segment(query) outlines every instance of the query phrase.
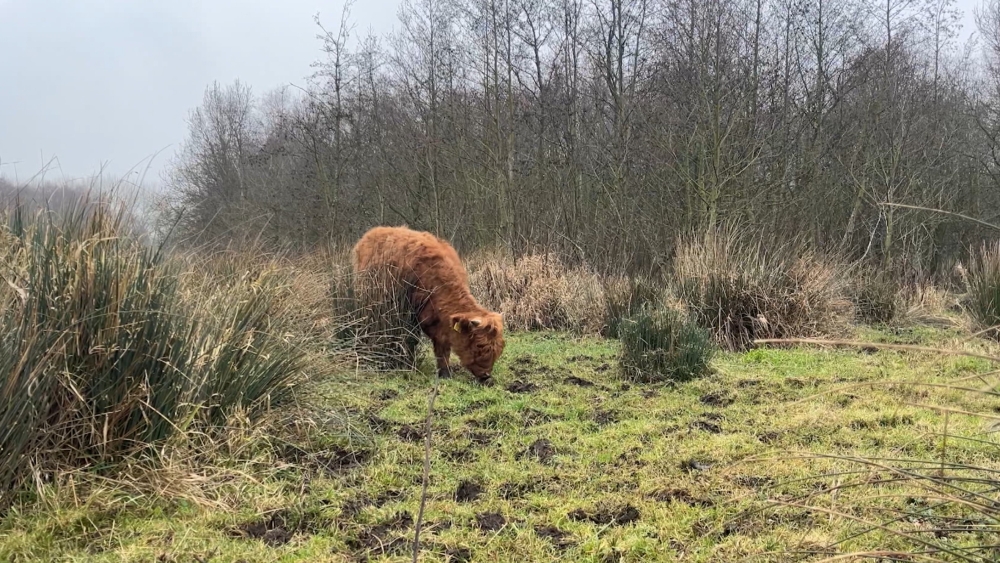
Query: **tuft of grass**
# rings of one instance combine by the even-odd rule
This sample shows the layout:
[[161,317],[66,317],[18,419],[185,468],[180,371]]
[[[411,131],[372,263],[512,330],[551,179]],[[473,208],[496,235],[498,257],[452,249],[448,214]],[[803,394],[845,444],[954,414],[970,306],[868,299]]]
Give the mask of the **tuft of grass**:
[[752,237],[733,229],[720,229],[695,237],[687,237],[679,243],[673,266],[678,296],[686,302],[700,324],[710,329],[719,344],[728,350],[745,350],[755,338],[803,337],[819,335],[835,329],[843,320],[851,304],[846,298],[846,278],[841,267],[831,259],[796,243],[770,243],[759,237]]
[[864,272],[857,277],[851,289],[851,297],[854,304],[856,318],[864,323],[873,324],[888,324],[898,319],[903,314],[904,304],[901,294],[901,288],[897,279],[882,272]]
[[107,467],[131,454],[154,451],[149,448],[188,428],[208,428],[222,423],[235,408],[254,416],[285,399],[301,372],[301,353],[280,338],[274,327],[282,312],[275,297],[285,286],[276,271],[262,271],[228,280],[219,280],[190,299],[182,288],[179,262],[129,236],[125,208],[83,198],[74,209],[28,217],[18,208],[6,214],[0,232],[4,254],[0,254],[0,335],[0,458],[0,505],[8,505],[26,479],[43,471],[99,465]]
[[1000,333],[1000,240],[990,244],[984,244],[979,251],[970,257],[969,266],[966,274],[967,296],[966,306],[973,320],[979,329],[996,339]]
[[636,381],[647,382],[668,380],[681,381],[695,378],[707,373],[714,349],[710,333],[687,318],[685,314],[669,307],[645,305],[637,314],[622,321],[619,331],[621,346],[620,364],[625,376]]

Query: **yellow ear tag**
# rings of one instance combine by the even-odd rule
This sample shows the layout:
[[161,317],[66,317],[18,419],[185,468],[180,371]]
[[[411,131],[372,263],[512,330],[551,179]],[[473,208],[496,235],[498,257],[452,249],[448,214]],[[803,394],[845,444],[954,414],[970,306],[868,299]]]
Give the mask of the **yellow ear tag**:
[[460,332],[460,325],[457,321],[453,326],[453,330],[457,332]]

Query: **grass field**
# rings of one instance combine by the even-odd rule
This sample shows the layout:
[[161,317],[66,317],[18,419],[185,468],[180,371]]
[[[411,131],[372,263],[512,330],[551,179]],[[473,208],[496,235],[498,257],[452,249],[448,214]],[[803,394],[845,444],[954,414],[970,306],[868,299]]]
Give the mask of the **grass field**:
[[[630,384],[618,377],[616,342],[543,332],[512,335],[492,388],[479,387],[466,373],[442,382],[435,407],[431,475],[421,544],[423,561],[788,561],[815,553],[894,548],[901,539],[879,530],[851,539],[866,526],[922,501],[887,470],[865,469],[843,457],[916,458],[999,469],[995,445],[979,417],[944,414],[930,405],[977,413],[996,413],[997,400],[984,395],[911,383],[952,384],[992,369],[987,360],[922,352],[820,348],[763,349],[717,355],[710,377],[677,385]],[[0,561],[97,561],[216,562],[409,560],[420,496],[426,412],[433,362],[427,358],[420,373],[324,373],[320,362],[298,408],[275,414],[267,429],[238,431],[204,468],[165,469],[160,491],[129,493],[117,483],[74,486],[73,481],[39,485],[41,502],[11,512],[0,525]],[[864,330],[858,338],[930,346],[957,346],[963,334],[955,329],[927,328]],[[988,543],[980,534],[957,531],[948,538],[957,545]],[[950,434],[981,439],[942,441],[945,422]]]

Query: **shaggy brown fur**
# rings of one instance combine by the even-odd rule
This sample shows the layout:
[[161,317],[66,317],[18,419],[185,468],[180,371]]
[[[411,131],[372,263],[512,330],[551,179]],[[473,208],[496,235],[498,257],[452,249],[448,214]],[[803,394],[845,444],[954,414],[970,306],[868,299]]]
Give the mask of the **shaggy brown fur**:
[[367,232],[353,248],[353,262],[356,281],[362,278],[359,274],[385,268],[391,269],[406,289],[408,302],[413,307],[422,331],[432,340],[439,373],[443,377],[450,376],[450,357],[453,350],[463,365],[482,383],[490,382],[493,365],[504,349],[503,325],[501,316],[482,307],[470,293],[467,272],[454,248],[445,241],[429,233],[417,231],[404,227],[375,227]]

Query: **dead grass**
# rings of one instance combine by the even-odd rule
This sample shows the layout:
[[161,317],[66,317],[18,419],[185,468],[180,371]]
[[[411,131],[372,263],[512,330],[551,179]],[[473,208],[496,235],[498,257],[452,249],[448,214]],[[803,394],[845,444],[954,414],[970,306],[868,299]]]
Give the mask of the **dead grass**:
[[745,350],[754,339],[833,334],[845,328],[853,310],[847,297],[848,266],[795,242],[772,241],[733,229],[721,229],[713,232],[684,238],[678,245],[673,266],[678,295],[695,314],[700,324],[712,330],[718,343],[729,350]]
[[567,330],[582,334],[598,334],[605,327],[607,306],[602,278],[587,267],[568,267],[556,254],[533,254],[515,258],[503,252],[480,252],[468,258],[471,292],[484,306],[503,313],[505,325],[508,329],[525,331],[545,329]]

